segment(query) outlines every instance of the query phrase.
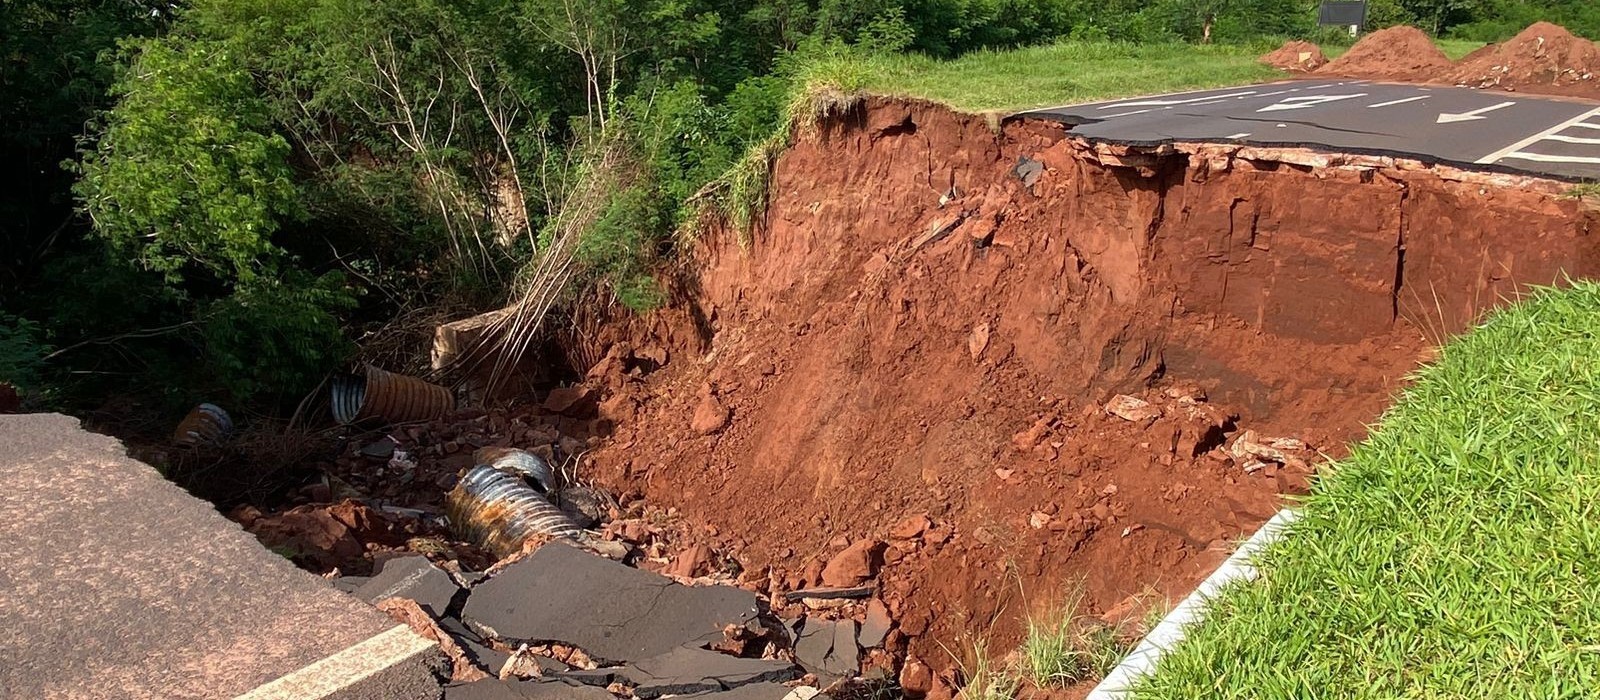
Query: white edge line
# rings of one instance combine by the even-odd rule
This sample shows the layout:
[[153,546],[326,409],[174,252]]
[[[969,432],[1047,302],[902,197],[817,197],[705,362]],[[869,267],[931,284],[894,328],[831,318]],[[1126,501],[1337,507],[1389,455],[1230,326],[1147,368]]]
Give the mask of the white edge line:
[[1500,149],[1476,160],[1476,164],[1492,164],[1503,158],[1551,135],[1583,122],[1596,115],[1600,115],[1600,108],[1596,108],[1571,119]]
[[1555,163],[1600,164],[1600,157],[1570,156],[1519,152],[1508,153],[1501,157],[1502,160],[1508,158],[1538,162]]
[[1035,113],[1067,108],[1097,107],[1101,105],[1112,105],[1123,102],[1147,99],[1197,94],[1199,93],[1228,91],[1248,87],[1269,87],[1299,83],[1304,84],[1306,80],[1283,80],[1267,83],[1239,85],[1211,88],[1202,88],[1172,93],[1161,93],[1150,95],[1124,97],[1116,99],[1077,103],[1068,103],[1028,109],[1017,113],[1017,116],[1025,116]]
[[328,697],[435,646],[434,642],[418,634],[405,624],[396,626],[238,696],[233,700],[317,700]]
[[1572,127],[1580,127],[1592,129],[1600,129],[1600,124],[1594,124],[1584,122],[1586,123],[1577,123],[1569,125]]
[[1164,654],[1180,645],[1189,626],[1203,619],[1209,603],[1224,587],[1233,582],[1254,580],[1259,574],[1251,560],[1268,545],[1282,537],[1287,527],[1300,516],[1297,510],[1283,509],[1264,524],[1151,631],[1130,654],[1126,657],[1086,696],[1085,700],[1126,700],[1130,695],[1130,689],[1142,678],[1152,673]]

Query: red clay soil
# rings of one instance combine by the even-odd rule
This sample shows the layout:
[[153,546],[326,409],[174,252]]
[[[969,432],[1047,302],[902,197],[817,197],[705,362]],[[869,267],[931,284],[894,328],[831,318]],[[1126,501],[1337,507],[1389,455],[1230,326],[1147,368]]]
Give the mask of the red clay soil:
[[1329,62],[1317,44],[1299,40],[1292,40],[1286,42],[1279,48],[1260,57],[1259,61],[1264,64],[1287,72],[1313,72]]
[[1593,42],[1574,35],[1561,26],[1539,21],[1508,41],[1481,49],[1465,57],[1450,75],[1450,79],[1459,84],[1480,88],[1489,88],[1600,99],[1600,47]]
[[1454,65],[1423,31],[1408,26],[1396,26],[1377,31],[1361,39],[1345,53],[1316,71],[1317,75],[1324,75],[1408,82],[1434,82],[1454,71]]
[[[1559,197],[1445,179],[1429,169],[1323,170],[1235,158],[1150,157],[1138,168],[1109,163],[1054,123],[1010,122],[997,131],[978,118],[929,104],[874,99],[800,138],[775,164],[766,222],[746,245],[726,229],[701,235],[694,263],[677,278],[679,302],[646,318],[615,321],[589,340],[606,358],[589,371],[614,434],[592,454],[598,481],[620,492],[633,491],[704,529],[713,547],[738,561],[746,581],[775,592],[872,576],[897,625],[889,646],[940,670],[956,665],[949,654],[988,634],[996,651],[1016,643],[1025,613],[1083,590],[1083,614],[1135,617],[1143,604],[1181,597],[1305,481],[1305,468],[1263,465],[1229,452],[1243,433],[1298,438],[1335,456],[1373,420],[1433,343],[1523,287],[1596,272],[1594,215]],[[1150,401],[1134,421],[1109,414],[1104,405],[1120,392]]]

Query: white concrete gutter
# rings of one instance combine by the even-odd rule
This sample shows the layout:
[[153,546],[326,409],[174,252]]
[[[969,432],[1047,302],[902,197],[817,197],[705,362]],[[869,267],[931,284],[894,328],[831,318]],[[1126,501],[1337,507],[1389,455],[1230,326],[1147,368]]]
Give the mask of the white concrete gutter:
[[1130,690],[1139,680],[1153,672],[1163,655],[1181,643],[1188,628],[1203,619],[1209,603],[1223,587],[1233,582],[1254,580],[1259,573],[1250,560],[1269,544],[1282,536],[1287,526],[1298,517],[1298,512],[1285,509],[1279,512],[1259,529],[1175,608],[1092,690],[1085,700],[1128,700],[1132,695]]

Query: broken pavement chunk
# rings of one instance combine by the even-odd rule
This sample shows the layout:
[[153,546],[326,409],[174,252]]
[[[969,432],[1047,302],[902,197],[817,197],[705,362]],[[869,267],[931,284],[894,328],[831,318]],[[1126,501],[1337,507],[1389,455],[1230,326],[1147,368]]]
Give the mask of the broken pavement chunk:
[[476,629],[507,642],[557,642],[580,647],[597,661],[632,662],[658,656],[681,646],[720,640],[726,625],[742,625],[758,616],[755,594],[727,586],[685,587],[655,573],[634,569],[560,543],[550,543],[472,589],[461,618]]
[[600,688],[574,686],[556,681],[524,681],[487,678],[476,682],[446,686],[443,695],[444,700],[615,700],[615,696]]
[[859,650],[857,646],[856,624],[853,620],[831,621],[808,617],[802,624],[794,649],[796,660],[810,672],[822,676],[835,677],[853,677],[858,671]]
[[816,689],[809,686],[802,686],[792,689],[784,685],[775,683],[760,683],[742,686],[729,691],[716,691],[685,696],[697,700],[807,700],[820,697]]
[[428,559],[422,556],[409,556],[387,561],[381,572],[353,591],[354,596],[372,604],[389,598],[398,597],[412,600],[436,619],[444,617],[453,599],[461,590],[446,572],[433,565]]
[[858,646],[862,648],[873,648],[881,646],[893,625],[892,619],[885,604],[880,599],[874,599],[868,602],[865,619],[861,624],[858,636]]
[[772,660],[741,658],[697,648],[681,647],[661,656],[641,661],[626,668],[622,675],[635,684],[634,695],[644,700],[651,700],[662,696],[731,689],[750,684],[791,680],[801,675],[800,669],[790,662]]
[[858,587],[828,587],[804,589],[786,592],[783,597],[787,603],[795,603],[807,599],[826,600],[847,599],[860,599],[870,597],[874,589],[868,585]]

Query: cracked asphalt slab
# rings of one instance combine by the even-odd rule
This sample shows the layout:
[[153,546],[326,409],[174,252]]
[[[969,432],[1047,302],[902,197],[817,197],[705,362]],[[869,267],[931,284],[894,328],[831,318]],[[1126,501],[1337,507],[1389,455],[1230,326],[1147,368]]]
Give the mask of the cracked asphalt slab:
[[1141,97],[1031,110],[1017,116],[1058,120],[1071,126],[1074,134],[1095,141],[1146,147],[1177,142],[1216,142],[1409,157],[1426,162],[1579,181],[1600,180],[1600,102],[1453,87],[1350,80],[1293,80],[1273,83]]
[[203,699],[285,700],[432,699],[441,693],[433,672],[444,659],[432,643],[271,552],[208,503],[190,496],[150,467],[127,456],[117,440],[87,432],[70,416],[0,415],[0,535],[0,549],[6,553],[0,579],[0,698]]

